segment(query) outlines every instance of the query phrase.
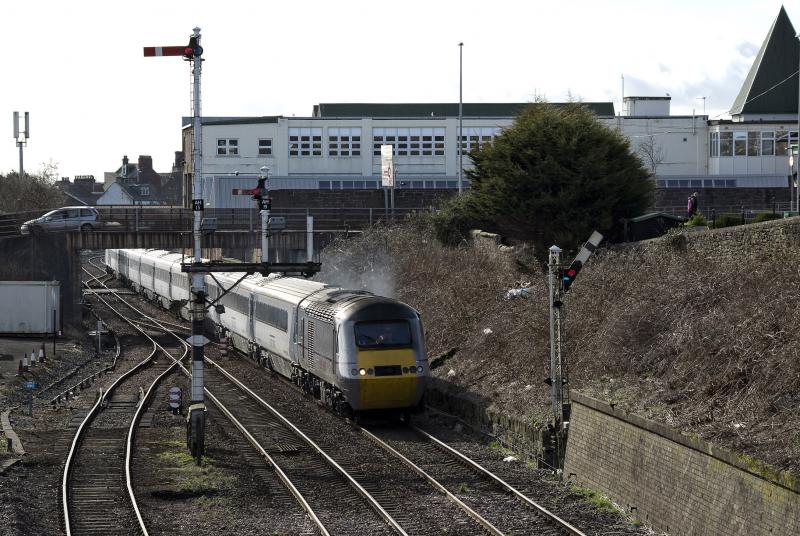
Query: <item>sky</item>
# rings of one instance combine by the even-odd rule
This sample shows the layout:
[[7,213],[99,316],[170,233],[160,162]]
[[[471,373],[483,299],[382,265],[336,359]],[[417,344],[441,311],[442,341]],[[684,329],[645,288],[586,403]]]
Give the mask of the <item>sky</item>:
[[[672,96],[672,114],[702,114],[704,95],[707,114],[713,117],[727,113],[782,3],[769,0],[573,0],[569,2],[535,0],[317,1],[222,1],[28,0],[4,3],[0,26],[0,134],[0,174],[19,168],[19,154],[13,135],[13,111],[30,112],[30,136],[24,155],[26,173],[54,163],[60,176],[93,175],[102,182],[103,172],[118,169],[125,154],[133,161],[141,154],[152,156],[156,171],[169,171],[180,144],[181,116],[190,115],[190,66],[179,57],[143,58],[142,46],[185,45],[194,26],[201,27],[203,48],[202,113],[209,116],[311,115],[313,105],[322,102],[458,102],[459,85],[459,42],[463,42],[463,102],[529,102],[540,96],[556,103],[572,97],[587,101],[611,101],[619,111],[624,74],[625,95]],[[787,4],[788,17],[800,19],[800,6]]]

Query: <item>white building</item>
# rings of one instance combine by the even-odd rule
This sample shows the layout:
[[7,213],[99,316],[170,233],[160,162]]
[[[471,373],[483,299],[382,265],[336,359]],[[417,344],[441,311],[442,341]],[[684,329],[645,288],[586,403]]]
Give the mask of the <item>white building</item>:
[[[232,197],[233,188],[252,188],[262,166],[269,166],[271,174],[270,189],[372,189],[380,187],[380,144],[394,146],[398,188],[457,189],[459,170],[458,133],[458,107],[457,103],[369,104],[316,104],[311,117],[205,117],[202,122],[202,152],[203,196],[209,206],[219,208],[252,206],[248,196]],[[630,137],[632,147],[655,176],[659,188],[710,188],[783,187],[788,185],[788,146],[797,142],[798,84],[797,71],[800,48],[785,10],[781,9],[732,108],[730,120],[708,120],[707,116],[671,116],[669,96],[625,96],[623,110],[617,116],[611,102],[585,103],[601,121]],[[527,103],[465,103],[463,107],[463,168],[470,168],[469,151],[494,139]],[[183,151],[190,161],[192,139],[190,118],[184,118]]]

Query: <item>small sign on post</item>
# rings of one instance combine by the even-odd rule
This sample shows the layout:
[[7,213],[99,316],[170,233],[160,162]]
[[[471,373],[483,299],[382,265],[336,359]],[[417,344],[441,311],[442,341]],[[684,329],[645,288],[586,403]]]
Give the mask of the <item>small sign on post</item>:
[[203,211],[204,209],[204,203],[203,199],[193,199],[192,202],[192,210],[195,211]]
[[393,146],[388,144],[384,145],[381,145],[381,178],[383,187],[394,188],[394,177],[393,154]]
[[28,412],[29,416],[33,416],[32,406],[33,408],[33,392],[38,386],[35,381],[27,381],[23,384],[25,388],[29,393],[28,398]]

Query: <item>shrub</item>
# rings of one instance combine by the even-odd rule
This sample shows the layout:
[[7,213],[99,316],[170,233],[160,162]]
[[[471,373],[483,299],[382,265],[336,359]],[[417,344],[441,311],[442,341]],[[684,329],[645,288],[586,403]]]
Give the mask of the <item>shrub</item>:
[[587,238],[594,229],[606,233],[622,219],[642,214],[652,203],[653,180],[637,156],[632,153],[628,139],[601,123],[588,108],[577,103],[560,106],[538,103],[528,107],[492,142],[470,153],[474,167],[466,172],[472,188],[443,209],[435,223],[436,234],[448,243],[466,235],[471,228],[478,227],[486,231],[498,233],[507,238],[532,242],[539,260],[545,260],[549,246],[556,244],[568,251]]
[[741,215],[737,214],[721,214],[712,220],[713,228],[722,228],[740,225],[743,224]]
[[705,216],[702,213],[698,212],[692,216],[685,224],[687,226],[707,226],[708,222]]
[[778,219],[782,219],[782,214],[774,213],[771,211],[766,211],[758,214],[753,218],[752,223],[756,223]]

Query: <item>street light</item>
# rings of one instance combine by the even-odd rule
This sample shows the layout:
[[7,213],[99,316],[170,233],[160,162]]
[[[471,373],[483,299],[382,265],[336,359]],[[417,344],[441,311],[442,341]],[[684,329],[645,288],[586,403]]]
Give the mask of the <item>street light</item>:
[[[800,171],[794,169],[796,163],[800,169],[800,160],[798,157],[798,144],[790,145],[789,169],[790,177],[790,211],[796,210],[800,211],[800,187],[798,187],[798,175]],[[791,196],[793,189],[795,195]]]
[[458,154],[459,158],[458,167],[458,194],[461,195],[463,190],[463,106],[463,42],[459,42],[459,122],[458,145]]

